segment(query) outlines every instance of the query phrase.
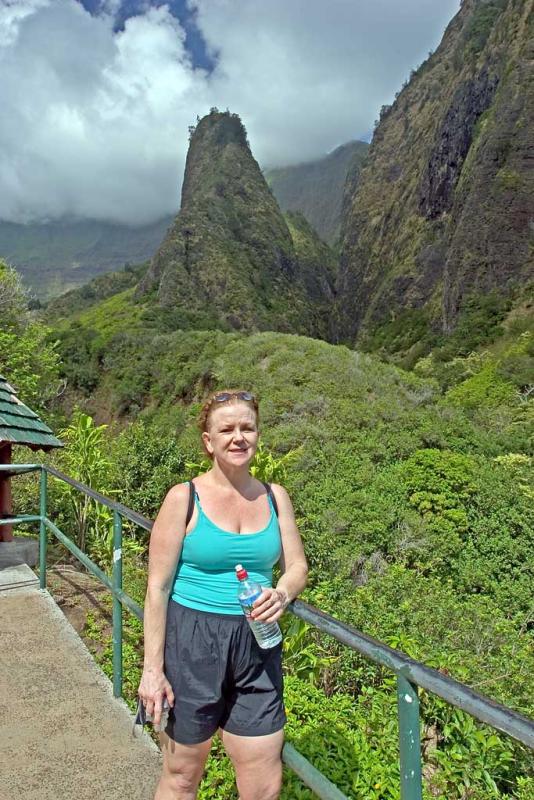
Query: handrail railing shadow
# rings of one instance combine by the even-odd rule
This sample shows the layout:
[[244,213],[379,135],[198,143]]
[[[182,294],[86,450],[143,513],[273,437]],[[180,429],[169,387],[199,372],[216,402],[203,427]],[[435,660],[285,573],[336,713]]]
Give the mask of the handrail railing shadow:
[[[122,518],[126,519],[150,533],[153,524],[151,520],[64,474],[51,466],[36,464],[0,465],[0,471],[12,474],[40,471],[40,515],[22,515],[0,520],[0,525],[40,522],[39,575],[41,588],[46,589],[47,529],[96,577],[108,588],[113,598],[113,692],[116,697],[122,697],[122,605],[139,619],[143,619],[143,608],[124,592],[122,586]],[[361,654],[368,659],[393,671],[397,677],[397,700],[399,727],[400,786],[402,800],[422,800],[421,744],[418,688],[422,688],[534,750],[534,721],[478,693],[461,683],[368,636],[302,601],[296,600],[287,608],[296,616]],[[111,579],[48,518],[47,499],[48,474],[113,510],[113,562]],[[285,743],[283,753],[283,760],[321,800],[347,800],[346,796],[290,744]]]

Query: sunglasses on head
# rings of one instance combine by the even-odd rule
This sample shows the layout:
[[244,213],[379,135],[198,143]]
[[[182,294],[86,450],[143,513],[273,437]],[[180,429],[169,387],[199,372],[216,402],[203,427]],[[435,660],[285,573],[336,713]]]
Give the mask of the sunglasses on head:
[[249,392],[245,391],[240,391],[231,393],[227,392],[222,392],[214,396],[213,399],[214,402],[224,402],[228,401],[233,398],[236,398],[243,401],[250,402],[256,400],[253,394]]

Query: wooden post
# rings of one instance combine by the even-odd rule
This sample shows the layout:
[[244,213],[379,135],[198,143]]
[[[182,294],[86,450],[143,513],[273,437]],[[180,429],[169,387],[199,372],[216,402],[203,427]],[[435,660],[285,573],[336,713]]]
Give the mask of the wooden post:
[[[0,474],[0,517],[9,517],[13,515],[12,499],[11,484],[11,480],[9,476]],[[12,445],[9,443],[0,444],[0,464],[10,464],[12,459]],[[2,525],[0,528],[0,541],[13,541],[13,525]]]

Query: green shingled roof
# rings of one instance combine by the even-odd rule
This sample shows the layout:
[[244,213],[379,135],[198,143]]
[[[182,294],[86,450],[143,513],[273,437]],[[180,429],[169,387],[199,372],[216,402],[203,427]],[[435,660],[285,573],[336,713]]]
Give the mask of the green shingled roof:
[[38,416],[19,400],[12,386],[0,374],[0,445],[4,442],[9,442],[15,444],[27,445],[33,449],[47,449],[64,446],[62,442],[54,436],[50,428],[40,420]]

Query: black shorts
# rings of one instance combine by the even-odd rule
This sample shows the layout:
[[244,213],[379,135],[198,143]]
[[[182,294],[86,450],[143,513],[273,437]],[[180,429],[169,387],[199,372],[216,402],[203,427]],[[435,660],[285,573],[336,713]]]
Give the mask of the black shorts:
[[195,744],[209,739],[219,727],[231,733],[246,736],[268,735],[282,729],[286,721],[283,703],[283,682],[281,662],[282,643],[265,651],[257,645],[245,616],[218,614],[190,609],[170,600],[168,605],[165,650],[165,674],[172,686],[175,697],[174,707],[170,710],[166,732],[174,741],[184,744]]

